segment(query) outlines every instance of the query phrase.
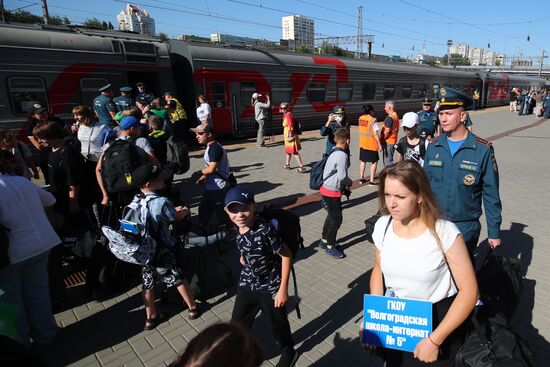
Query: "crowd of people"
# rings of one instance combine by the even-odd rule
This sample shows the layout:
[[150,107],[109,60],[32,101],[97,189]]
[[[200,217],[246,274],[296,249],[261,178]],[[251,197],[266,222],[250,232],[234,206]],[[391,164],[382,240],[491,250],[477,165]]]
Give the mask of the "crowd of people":
[[550,91],[543,88],[539,89],[532,89],[530,90],[524,89],[520,91],[518,88],[514,87],[509,91],[510,103],[510,112],[517,112],[519,116],[534,114],[538,117],[550,118]]
[[[192,132],[198,144],[205,147],[203,168],[191,174],[192,181],[205,187],[198,208],[198,232],[209,235],[222,228],[236,228],[235,241],[242,267],[231,324],[213,326],[189,344],[188,350],[174,362],[175,366],[202,365],[198,361],[218,358],[220,354],[206,351],[238,350],[251,351],[246,365],[259,365],[262,357],[258,345],[246,335],[260,309],[269,320],[274,338],[282,350],[278,367],[295,365],[297,357],[286,310],[292,254],[279,235],[277,221],[258,220],[254,192],[237,183],[232,173],[228,153],[215,137],[211,110],[204,95],[198,95],[197,121],[189,122],[183,105],[168,91],[161,99],[148,92],[144,83],[138,83],[135,99],[131,97],[132,87],[121,87],[121,96],[113,98],[111,85],[103,86],[92,107],[76,106],[73,110],[74,124],[66,126],[55,120],[39,105],[29,115],[28,138],[39,154],[31,154],[8,131],[0,130],[0,223],[8,229],[10,244],[8,252],[11,264],[0,270],[0,288],[8,293],[8,300],[26,310],[17,319],[17,335],[23,344],[51,342],[57,331],[51,308],[27,306],[37,300],[54,308],[63,300],[63,287],[56,251],[64,237],[98,229],[105,223],[106,211],[114,211],[116,220],[122,218],[122,208],[133,205],[147,215],[158,246],[154,256],[141,270],[146,317],[143,329],[152,330],[163,320],[164,314],[156,309],[153,289],[158,282],[175,287],[189,310],[189,319],[196,319],[201,313],[174,253],[179,241],[170,224],[190,218],[190,210],[173,191],[173,167],[167,159],[167,140],[169,136],[187,140]],[[373,105],[366,105],[359,119],[359,185],[378,186],[380,215],[373,234],[376,256],[370,286],[371,294],[428,300],[433,303],[437,321],[430,336],[420,342],[414,353],[388,351],[385,356],[388,367],[414,365],[414,361],[448,363],[463,334],[462,325],[476,304],[478,293],[472,262],[481,231],[480,219],[482,202],[486,213],[490,247],[500,246],[501,207],[498,186],[498,170],[492,145],[472,133],[471,120],[467,111],[473,101],[461,92],[448,88],[439,88],[436,112],[432,107],[432,100],[424,99],[421,111],[404,113],[400,120],[395,101],[386,101],[384,109],[387,118],[377,123]],[[335,106],[320,129],[320,136],[326,136],[325,164],[320,192],[326,214],[319,245],[331,258],[341,259],[346,256],[338,243],[337,234],[343,220],[342,197],[350,194],[352,181],[349,175],[351,130],[344,106]],[[299,174],[307,172],[301,157],[300,127],[293,116],[288,102],[278,105],[282,116],[285,160],[283,168],[290,169],[291,157],[295,157]],[[253,93],[252,99],[258,131],[257,147],[264,147],[264,127],[271,104],[269,96]],[[42,168],[49,190],[42,190],[28,180],[38,177],[38,167]],[[377,177],[380,151],[385,168]],[[57,215],[58,221],[48,221],[44,207],[51,207],[48,213],[51,218]],[[21,200],[17,211],[10,211],[14,200]],[[531,103],[526,94],[519,108]],[[540,106],[550,105],[550,97],[546,97]],[[416,272],[419,261],[426,274]],[[36,282],[26,274],[40,274]],[[365,176],[366,164],[370,162],[369,175]],[[405,135],[398,140],[400,126]]]

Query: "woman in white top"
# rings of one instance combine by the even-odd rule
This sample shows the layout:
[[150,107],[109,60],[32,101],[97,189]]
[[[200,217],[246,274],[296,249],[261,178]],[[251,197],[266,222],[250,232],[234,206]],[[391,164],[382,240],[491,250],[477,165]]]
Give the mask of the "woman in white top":
[[404,160],[385,168],[381,174],[379,192],[380,212],[385,215],[377,221],[373,234],[373,239],[376,246],[376,258],[370,282],[370,294],[431,301],[434,305],[433,312],[433,332],[426,338],[420,341],[413,353],[388,349],[384,350],[386,366],[420,366],[425,362],[436,362],[435,366],[454,366],[454,357],[456,350],[460,347],[463,331],[461,326],[473,309],[478,298],[477,284],[473,267],[461,234],[453,223],[442,219],[429,183],[423,169],[416,161]]
[[197,98],[200,105],[198,106],[196,111],[197,115],[197,119],[199,120],[199,124],[207,123],[211,125],[212,124],[211,107],[207,102],[206,96],[203,94],[199,94]]
[[5,294],[1,296],[1,301],[16,306],[18,311],[15,326],[20,341],[28,347],[31,338],[37,345],[45,345],[52,342],[58,331],[57,325],[52,313],[48,280],[48,256],[52,248],[61,242],[45,214],[44,207],[52,206],[55,202],[53,195],[32,183],[24,177],[4,175],[5,171],[4,159],[11,154],[0,149],[0,224],[8,230],[8,237],[9,245],[7,254],[10,262],[6,267],[0,269],[0,288]]

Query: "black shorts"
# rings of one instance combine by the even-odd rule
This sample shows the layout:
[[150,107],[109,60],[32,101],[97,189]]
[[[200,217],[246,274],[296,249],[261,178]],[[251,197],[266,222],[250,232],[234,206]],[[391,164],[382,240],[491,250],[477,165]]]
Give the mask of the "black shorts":
[[378,151],[373,151],[360,148],[360,155],[359,157],[360,161],[365,162],[374,163],[378,161],[379,160],[379,156]]

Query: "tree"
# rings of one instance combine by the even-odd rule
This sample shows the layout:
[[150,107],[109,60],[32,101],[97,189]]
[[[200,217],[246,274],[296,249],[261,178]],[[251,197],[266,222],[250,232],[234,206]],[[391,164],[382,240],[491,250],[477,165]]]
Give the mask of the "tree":
[[[22,23],[33,24],[43,24],[43,16],[36,15],[24,10],[19,10],[14,12],[10,11],[5,11],[5,18],[6,22]],[[70,20],[66,17],[62,17],[57,15],[53,15],[48,18],[48,23],[52,25],[65,25],[70,24]]]
[[113,30],[114,30],[114,26],[113,25],[109,20],[108,25],[108,29]]
[[167,34],[163,32],[161,32],[158,34],[158,38],[159,38],[161,42],[164,42],[168,41],[169,38]]
[[307,53],[311,53],[311,50],[309,46],[304,44],[301,44],[303,45],[299,45],[296,49],[296,52]]
[[495,63],[496,66],[502,66],[502,61],[499,59],[497,59]]
[[106,30],[108,27],[107,23],[98,19],[94,17],[95,18],[89,18],[85,20],[82,24],[85,27],[90,28],[101,29]]
[[323,54],[338,56],[346,56],[347,52],[347,51],[335,45],[333,45],[327,42],[323,42],[320,47],[320,53]]
[[471,63],[469,59],[464,57],[459,54],[450,54],[450,58],[448,54],[442,59],[441,63],[444,65],[458,65],[462,66],[463,65],[467,65],[465,66],[471,65]]

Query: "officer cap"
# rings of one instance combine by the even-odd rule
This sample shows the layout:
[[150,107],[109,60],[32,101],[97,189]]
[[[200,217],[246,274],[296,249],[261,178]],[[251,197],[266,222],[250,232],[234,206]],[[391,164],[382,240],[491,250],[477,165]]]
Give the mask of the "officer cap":
[[167,96],[173,96],[172,92],[168,91],[167,90],[164,94],[165,98]]
[[135,86],[139,87],[144,86],[144,83],[143,82],[139,82],[135,84],[137,85]]
[[437,90],[436,96],[439,102],[439,110],[453,109],[457,108],[462,107],[466,109],[472,105],[472,99],[463,93],[457,90],[451,88],[443,87]]
[[120,90],[120,92],[123,92],[128,93],[132,91],[132,88],[128,86],[124,86],[126,87],[121,87]]
[[432,104],[432,100],[429,98],[424,98],[422,102],[423,105],[430,105]]
[[336,114],[341,114],[345,113],[345,108],[342,106],[335,106],[333,109],[333,113]]
[[100,88],[99,89],[100,92],[106,91],[110,89],[111,89],[111,84],[107,84],[105,85]]

